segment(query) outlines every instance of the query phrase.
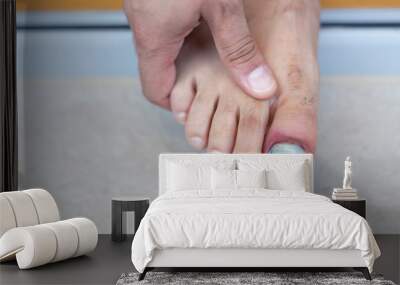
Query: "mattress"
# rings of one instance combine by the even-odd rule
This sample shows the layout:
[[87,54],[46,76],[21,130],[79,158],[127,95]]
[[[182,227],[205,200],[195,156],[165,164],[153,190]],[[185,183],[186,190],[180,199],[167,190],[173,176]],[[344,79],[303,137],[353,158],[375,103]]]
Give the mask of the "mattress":
[[202,249],[215,248],[278,249],[308,249],[359,250],[366,266],[372,271],[374,260],[379,256],[380,252],[368,223],[360,216],[334,203],[326,197],[306,192],[257,189],[242,189],[238,191],[231,191],[227,189],[216,192],[196,190],[190,190],[175,192],[167,192],[156,199],[151,205],[140,225],[132,243],[132,261],[136,269],[141,273],[152,259],[156,249],[182,248],[195,248]]

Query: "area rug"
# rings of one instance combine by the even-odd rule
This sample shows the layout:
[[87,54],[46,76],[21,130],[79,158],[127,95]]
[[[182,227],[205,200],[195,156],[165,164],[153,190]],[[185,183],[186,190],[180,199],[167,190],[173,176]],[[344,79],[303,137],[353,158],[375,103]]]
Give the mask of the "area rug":
[[392,281],[386,280],[380,275],[372,275],[373,281],[366,280],[360,272],[319,272],[317,273],[307,272],[221,272],[148,272],[144,280],[138,282],[138,273],[123,273],[115,285],[155,284],[160,285],[168,284],[173,285],[198,284],[228,285],[243,284],[245,285],[250,284],[283,285],[313,284],[342,285],[356,285],[360,284],[377,285],[396,285]]

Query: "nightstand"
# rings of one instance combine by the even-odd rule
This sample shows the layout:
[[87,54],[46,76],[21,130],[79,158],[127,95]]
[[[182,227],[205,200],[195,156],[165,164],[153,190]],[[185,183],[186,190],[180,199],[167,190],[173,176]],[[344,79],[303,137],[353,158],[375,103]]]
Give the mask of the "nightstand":
[[126,235],[127,234],[123,233],[124,226],[123,221],[124,223],[123,216],[124,212],[134,212],[135,218],[134,224],[136,231],[149,206],[150,199],[146,197],[116,197],[112,199],[112,241],[122,241],[126,239]]
[[331,200],[335,203],[338,204],[347,209],[356,213],[361,216],[361,217],[366,218],[366,200],[364,199],[358,199],[356,200]]

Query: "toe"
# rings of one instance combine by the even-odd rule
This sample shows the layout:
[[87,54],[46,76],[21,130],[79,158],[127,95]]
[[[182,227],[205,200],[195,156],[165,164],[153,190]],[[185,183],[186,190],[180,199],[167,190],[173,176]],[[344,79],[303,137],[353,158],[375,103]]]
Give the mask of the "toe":
[[235,140],[237,127],[238,112],[238,108],[236,104],[232,104],[229,100],[224,101],[223,96],[218,103],[218,106],[213,117],[212,123],[209,135],[208,142],[208,152],[217,152],[228,153],[232,152]]
[[186,121],[188,112],[193,100],[195,92],[195,87],[194,80],[189,79],[177,81],[171,93],[170,101],[171,103],[171,109],[173,113],[175,118],[179,123],[184,124]]
[[268,121],[269,109],[268,103],[265,102],[264,104],[260,104],[254,105],[249,108],[242,108],[240,111],[240,115],[237,134],[236,139],[234,150],[235,153],[260,153],[262,150],[263,143],[265,136]]
[[206,93],[198,92],[195,96],[189,110],[185,126],[186,136],[189,143],[194,147],[199,150],[204,148],[207,146],[209,130],[211,123],[211,121],[215,111],[217,103],[217,96],[212,93]]
[[275,144],[282,143],[295,144],[301,147],[305,152],[314,153],[316,145],[317,125],[316,112],[315,108],[301,108],[287,104],[286,105],[278,106],[272,123],[266,138],[264,151],[268,153]]

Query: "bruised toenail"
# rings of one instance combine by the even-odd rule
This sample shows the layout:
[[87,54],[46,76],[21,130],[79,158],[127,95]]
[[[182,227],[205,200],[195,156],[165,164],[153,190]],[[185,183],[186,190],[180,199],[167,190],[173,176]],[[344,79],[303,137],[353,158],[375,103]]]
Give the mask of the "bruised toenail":
[[301,154],[305,153],[304,149],[300,146],[296,144],[284,143],[276,143],[278,144],[274,144],[270,149],[268,153],[275,154]]
[[186,120],[187,114],[184,112],[178,112],[180,113],[175,113],[175,117],[178,122],[182,124],[184,124]]
[[264,95],[267,93],[270,93],[274,91],[276,87],[276,83],[272,76],[271,72],[269,70],[266,66],[259,66],[249,73],[247,79],[250,89],[259,94]]
[[192,137],[188,140],[190,140],[191,145],[197,149],[202,149],[204,146],[204,142],[202,138],[198,137]]

